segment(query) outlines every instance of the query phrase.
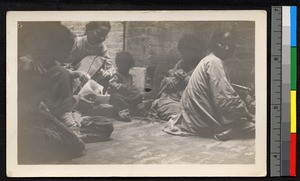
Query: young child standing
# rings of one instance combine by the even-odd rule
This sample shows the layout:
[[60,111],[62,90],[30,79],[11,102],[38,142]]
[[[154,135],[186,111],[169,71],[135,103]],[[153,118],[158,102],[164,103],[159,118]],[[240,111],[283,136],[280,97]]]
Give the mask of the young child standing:
[[129,71],[134,65],[134,60],[132,56],[127,52],[119,52],[121,53],[117,53],[115,60],[116,68],[116,72],[112,77],[109,82],[109,87],[108,91],[111,95],[110,104],[114,105],[114,110],[117,115],[117,119],[121,121],[128,122],[132,121],[131,120],[130,111],[137,105],[142,102],[143,97],[134,86],[132,77],[129,73]]

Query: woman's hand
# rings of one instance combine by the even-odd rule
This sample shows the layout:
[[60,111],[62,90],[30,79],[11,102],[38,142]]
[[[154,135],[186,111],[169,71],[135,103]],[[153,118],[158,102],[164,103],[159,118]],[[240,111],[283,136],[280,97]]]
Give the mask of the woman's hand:
[[84,83],[88,82],[91,78],[89,74],[85,72],[80,72],[79,77],[80,81],[83,83]]
[[174,79],[170,77],[168,77],[168,79],[167,77],[165,81],[166,81],[165,87],[169,90],[171,90],[176,89],[177,85],[174,81]]
[[111,76],[109,71],[107,71],[103,69],[100,70],[102,74],[102,76],[106,78]]
[[87,81],[91,79],[91,78],[89,74],[83,71],[73,71],[73,77],[75,78],[79,78],[82,83],[86,83]]

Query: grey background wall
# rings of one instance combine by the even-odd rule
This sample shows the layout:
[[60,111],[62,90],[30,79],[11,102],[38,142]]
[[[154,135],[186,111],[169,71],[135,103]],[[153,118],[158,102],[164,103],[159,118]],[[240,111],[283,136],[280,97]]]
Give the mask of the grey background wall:
[[[105,43],[108,48],[109,53],[112,59],[113,61],[116,53],[122,51],[123,45],[123,26],[122,22],[111,22],[111,30]],[[89,22],[83,22],[85,21],[79,22],[73,22],[68,21],[70,22],[62,22],[62,24],[66,26],[77,36],[83,36],[85,33],[85,25]]]
[[[249,81],[254,78],[251,73],[254,69],[254,58],[255,54],[254,50],[255,44],[255,23],[250,21],[236,22],[232,22],[228,21],[224,22],[217,21],[211,22],[172,22],[145,21],[141,22],[111,22],[111,31],[105,43],[109,50],[110,55],[113,61],[116,53],[124,49],[132,54],[136,62],[136,66],[141,67],[156,67],[154,77],[152,77],[154,81],[153,86],[157,87],[167,71],[175,65],[180,59],[180,55],[177,49],[178,40],[186,34],[195,34],[208,43],[214,30],[221,28],[230,28],[234,25],[236,29],[239,39],[238,38],[237,50],[234,58],[227,61],[228,70],[232,82],[243,85],[248,85]],[[80,36],[84,34],[86,22],[61,22],[65,25],[78,36]]]

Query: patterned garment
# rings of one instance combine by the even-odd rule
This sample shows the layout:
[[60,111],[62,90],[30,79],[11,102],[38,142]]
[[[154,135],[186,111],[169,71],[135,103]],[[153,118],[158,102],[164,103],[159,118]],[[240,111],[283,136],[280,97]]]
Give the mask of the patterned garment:
[[182,109],[180,113],[172,117],[164,129],[165,132],[172,134],[176,134],[180,135],[185,134],[206,135],[207,131],[213,133],[221,127],[240,120],[245,117],[249,118],[249,113],[244,102],[235,91],[232,86],[222,60],[221,60],[213,54],[210,54],[202,59],[195,69],[183,94],[181,100]]
[[[81,36],[83,37],[78,37],[75,39],[75,43],[71,52],[71,53],[67,59],[67,62],[72,62],[71,65],[74,69],[75,70],[79,70],[84,71],[90,74],[91,77],[106,88],[107,88],[109,78],[105,80],[102,76],[103,73],[106,73],[110,78],[115,72],[115,70],[108,54],[108,51],[105,45],[103,44],[98,45],[94,46],[88,43],[87,36]],[[79,80],[75,80],[73,87],[74,92],[80,85],[80,84]]]
[[[91,77],[93,79],[97,81],[99,77],[100,78],[101,78],[101,74],[100,76],[98,72],[100,69],[105,69],[105,61],[107,61],[107,60],[99,56],[87,56],[79,62],[75,68],[76,70],[81,71],[87,72]],[[79,79],[75,79],[72,86],[73,88],[73,92],[79,88],[83,87],[84,86]]]
[[[103,58],[108,59],[110,58],[108,54],[108,51],[105,45],[103,44],[98,45],[94,46],[89,44],[87,38],[87,36],[81,36],[83,37],[78,37],[75,39],[75,43],[71,52],[68,58],[67,57],[68,62],[72,62],[73,67],[76,67],[81,60],[87,56],[91,56],[91,55],[103,57]],[[108,64],[112,62],[108,61]]]

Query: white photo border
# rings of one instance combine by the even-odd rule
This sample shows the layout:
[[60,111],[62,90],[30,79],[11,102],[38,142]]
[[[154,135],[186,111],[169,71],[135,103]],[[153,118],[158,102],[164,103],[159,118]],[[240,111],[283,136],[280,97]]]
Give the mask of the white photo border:
[[[267,22],[267,13],[263,10],[213,10],[207,11],[203,10],[199,11],[195,11],[39,11],[31,12],[27,11],[11,12],[7,12],[7,99],[7,177],[93,177],[128,176],[132,177],[139,176],[160,176],[165,177],[176,176],[240,176],[244,177],[249,176],[266,176],[266,170],[267,126]],[[256,107],[256,128],[255,151],[255,164],[143,164],[133,165],[129,164],[113,165],[18,165],[17,158],[17,58],[17,21],[120,21],[255,21],[255,77]]]

